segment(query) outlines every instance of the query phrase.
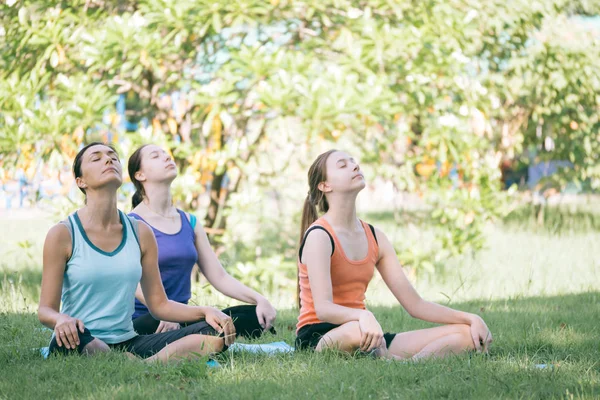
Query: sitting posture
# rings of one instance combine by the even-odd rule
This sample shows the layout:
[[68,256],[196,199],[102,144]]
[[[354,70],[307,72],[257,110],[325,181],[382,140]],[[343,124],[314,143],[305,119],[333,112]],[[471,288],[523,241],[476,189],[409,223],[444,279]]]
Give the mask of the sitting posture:
[[[133,211],[129,215],[148,224],[154,233],[158,247],[158,260],[161,279],[168,299],[185,304],[191,299],[191,275],[193,266],[197,263],[202,273],[215,288],[226,296],[251,304],[227,308],[222,311],[232,318],[237,334],[249,338],[258,338],[265,329],[275,333],[272,327],[276,311],[266,298],[239,282],[225,271],[211,247],[206,233],[201,224],[197,224],[194,215],[185,213],[172,205],[171,185],[177,174],[176,164],[167,152],[158,146],[150,144],[139,148],[129,157],[128,168],[129,176],[136,188],[132,201]],[[133,323],[136,332],[143,335],[174,330],[187,325],[158,320],[148,311],[143,293],[138,285]]]
[[[394,248],[383,232],[356,217],[356,197],[365,186],[365,178],[358,165],[352,157],[344,152],[332,150],[319,156],[310,168],[308,175],[310,189],[304,205],[298,261],[299,277],[300,313],[297,325],[296,348],[320,350],[334,348],[348,352],[361,351],[392,359],[414,359],[458,353],[468,350],[486,350],[492,339],[486,324],[479,316],[451,309],[422,299],[408,280],[397,258]],[[398,333],[384,333],[376,317],[364,307],[365,293],[376,267],[386,284],[403,307],[415,318],[445,325],[427,329]],[[324,215],[318,217],[317,206]]]
[[[85,206],[72,214],[64,221],[52,227],[48,233],[44,244],[42,285],[38,314],[40,321],[54,331],[50,345],[50,353],[79,352],[87,355],[118,349],[151,361],[166,361],[176,358],[197,356],[221,351],[234,341],[236,332],[230,316],[213,307],[199,306],[195,307],[168,300],[162,284],[158,266],[157,246],[153,232],[147,225],[127,216],[117,208],[117,189],[122,185],[122,168],[117,153],[112,147],[99,143],[93,143],[83,148],[76,156],[73,167],[76,183],[86,197]],[[178,330],[149,335],[138,335],[133,328],[132,318],[136,289],[139,282],[150,312],[160,320],[175,322],[203,321]]]

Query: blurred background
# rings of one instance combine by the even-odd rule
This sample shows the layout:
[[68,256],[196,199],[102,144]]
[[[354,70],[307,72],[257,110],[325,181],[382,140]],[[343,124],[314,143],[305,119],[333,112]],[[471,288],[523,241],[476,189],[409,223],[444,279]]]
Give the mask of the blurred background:
[[[169,150],[178,164],[175,205],[199,216],[223,265],[235,277],[270,296],[279,307],[295,306],[296,258],[301,208],[307,192],[307,169],[317,155],[331,147],[347,151],[360,161],[369,184],[359,196],[359,216],[381,228],[394,243],[400,260],[420,292],[430,300],[451,301],[576,293],[599,288],[599,260],[594,251],[600,239],[600,159],[600,1],[524,0],[501,1],[285,0],[202,1],[130,0],[4,0],[0,7],[0,277],[4,310],[19,311],[32,308],[40,293],[42,243],[48,228],[84,203],[70,170],[76,152],[87,143],[98,140],[116,145],[123,161],[142,143],[156,143]],[[225,301],[195,272],[195,302]],[[368,304],[392,304],[393,299],[376,276],[367,296]],[[133,187],[126,177],[120,195],[120,208],[129,212]]]

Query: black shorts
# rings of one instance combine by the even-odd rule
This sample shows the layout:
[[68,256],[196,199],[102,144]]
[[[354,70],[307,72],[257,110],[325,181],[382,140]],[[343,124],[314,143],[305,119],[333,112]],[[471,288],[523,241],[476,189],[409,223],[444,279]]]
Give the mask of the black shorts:
[[[317,323],[303,326],[298,332],[295,343],[296,349],[303,350],[310,349],[314,350],[322,337],[330,331],[340,326],[335,324],[327,323]],[[384,340],[388,348],[396,335],[395,333],[384,333]]]

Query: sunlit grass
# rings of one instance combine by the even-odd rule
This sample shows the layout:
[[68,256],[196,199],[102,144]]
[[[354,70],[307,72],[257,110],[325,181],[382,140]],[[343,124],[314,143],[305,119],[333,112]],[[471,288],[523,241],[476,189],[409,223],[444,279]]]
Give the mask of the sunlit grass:
[[[0,398],[197,398],[394,398],[598,398],[600,394],[600,290],[600,271],[594,250],[600,234],[594,230],[547,232],[513,225],[488,229],[488,249],[471,259],[448,261],[445,272],[432,276],[420,275],[415,284],[423,296],[466,311],[480,313],[489,325],[496,339],[489,355],[466,355],[416,364],[398,364],[362,357],[305,353],[271,356],[236,353],[217,356],[222,368],[209,369],[203,359],[167,366],[149,366],[115,353],[92,359],[72,357],[43,360],[34,349],[48,344],[49,332],[42,329],[35,314],[41,276],[41,242],[51,221],[40,218],[34,221],[3,220],[0,279]],[[432,326],[411,318],[397,304],[383,283],[377,277],[369,288],[368,302],[386,331],[403,331]],[[266,342],[283,340],[293,345],[296,311],[293,307],[296,288],[270,295],[280,309],[276,336],[268,335],[260,340]],[[231,301],[217,294],[208,294],[204,285],[196,285],[194,303],[227,306]],[[374,221],[394,240],[400,240],[411,232],[382,218]],[[17,245],[29,239],[29,248]]]

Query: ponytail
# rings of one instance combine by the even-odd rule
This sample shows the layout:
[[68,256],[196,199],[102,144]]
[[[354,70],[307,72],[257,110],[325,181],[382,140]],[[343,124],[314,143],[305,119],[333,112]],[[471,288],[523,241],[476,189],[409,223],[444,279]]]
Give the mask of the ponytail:
[[300,241],[299,245],[301,245],[304,235],[307,230],[318,218],[318,214],[316,206],[311,201],[311,197],[309,193],[306,198],[303,207],[301,226],[300,237]]
[[136,150],[130,157],[128,161],[128,171],[130,179],[134,186],[136,190],[132,198],[132,208],[137,207],[143,200],[145,196],[144,188],[142,184],[134,175],[141,169],[142,155],[142,149],[148,145],[143,145]]
[[139,190],[136,190],[132,197],[132,209],[136,208],[143,200],[144,196],[142,192],[138,189]]

